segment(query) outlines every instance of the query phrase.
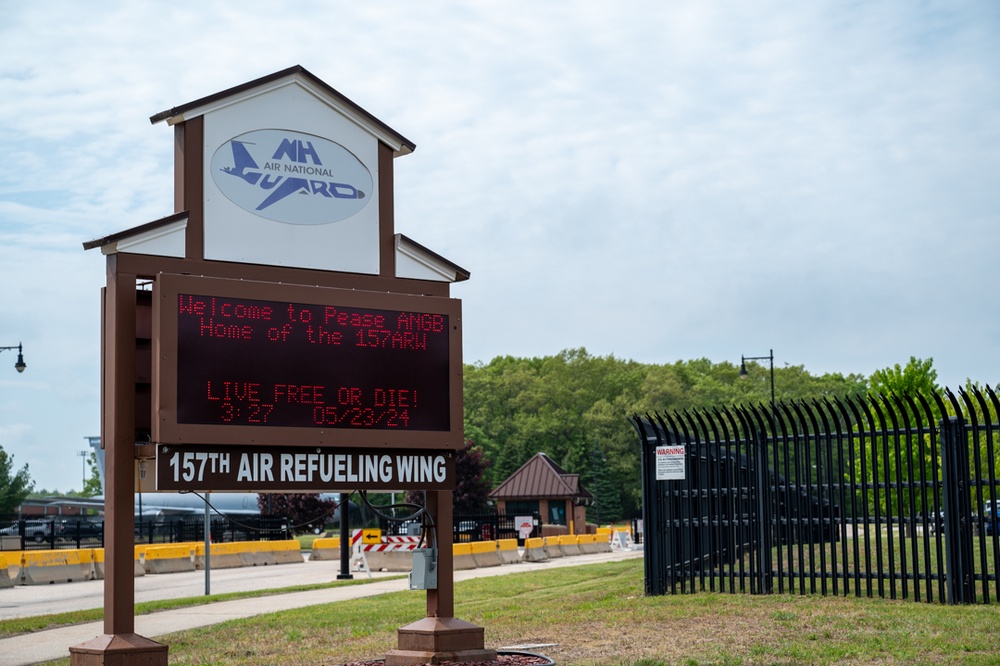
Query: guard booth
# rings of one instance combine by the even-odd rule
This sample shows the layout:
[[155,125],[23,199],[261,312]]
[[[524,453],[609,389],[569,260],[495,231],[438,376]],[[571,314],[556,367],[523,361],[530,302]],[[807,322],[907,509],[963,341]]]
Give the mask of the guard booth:
[[450,295],[450,284],[468,279],[469,272],[394,230],[393,160],[414,151],[414,144],[303,68],[297,66],[153,115],[150,121],[174,127],[174,214],[83,244],[106,255],[107,284],[103,291],[102,445],[106,448],[106,557],[104,634],[71,649],[71,664],[167,664],[167,646],[134,634],[133,496],[140,482],[144,491],[311,492],[414,489],[427,491],[425,531],[433,548],[423,555],[437,576],[420,578],[427,589],[426,617],[398,630],[398,648],[386,655],[386,664],[489,660],[496,654],[484,649],[483,629],[454,617],[451,494],[455,484],[454,452],[463,446],[461,303]]

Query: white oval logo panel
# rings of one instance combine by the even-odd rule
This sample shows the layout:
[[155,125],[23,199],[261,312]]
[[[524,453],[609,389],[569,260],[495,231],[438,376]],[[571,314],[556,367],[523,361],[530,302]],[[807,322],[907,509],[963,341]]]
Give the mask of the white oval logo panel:
[[371,198],[373,183],[371,173],[355,155],[339,144],[321,137],[288,130],[266,129],[252,131],[231,139],[217,149],[211,160],[212,178],[219,190],[236,205],[260,217],[284,223],[304,225],[323,225],[346,219],[361,211]]

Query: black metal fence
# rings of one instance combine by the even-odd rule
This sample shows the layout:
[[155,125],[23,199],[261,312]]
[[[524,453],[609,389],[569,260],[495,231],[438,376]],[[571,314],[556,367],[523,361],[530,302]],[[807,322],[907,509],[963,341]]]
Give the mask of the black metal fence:
[[[291,520],[283,517],[258,515],[229,517],[222,515],[213,515],[210,519],[210,534],[212,543],[292,539]],[[135,527],[135,543],[173,543],[205,540],[205,520],[203,516],[174,516],[158,518],[154,520],[136,518]]]
[[[67,548],[87,548],[104,547],[104,522],[99,518],[68,518],[60,516],[41,516],[34,518],[11,516],[0,516],[0,550],[33,550]],[[288,518],[268,516],[246,516],[230,517],[217,515],[210,518],[210,533],[213,542],[276,540],[291,538]],[[135,543],[171,543],[204,540],[204,516],[173,516],[154,519],[135,517]]]
[[[505,539],[518,539],[521,546],[524,540],[520,538],[515,513],[483,512],[481,513],[454,513],[453,518],[453,543],[459,543],[475,541]],[[380,528],[385,536],[419,534],[419,526],[400,522],[380,519]],[[532,515],[533,525],[532,537],[540,536],[540,515],[536,512]]]
[[990,387],[924,396],[876,396],[632,416],[642,448],[643,518],[646,593],[651,595],[700,591],[874,596],[951,603],[995,603],[1000,597],[996,568],[1000,558],[1000,483],[996,474],[1000,463],[1000,400]]

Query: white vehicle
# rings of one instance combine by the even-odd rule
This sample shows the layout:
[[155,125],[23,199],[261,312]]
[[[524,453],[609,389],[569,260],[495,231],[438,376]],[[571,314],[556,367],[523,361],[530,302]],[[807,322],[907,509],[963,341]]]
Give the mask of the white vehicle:
[[29,519],[28,520],[16,521],[0,529],[0,535],[21,537],[21,523],[24,522],[24,539],[40,543],[52,539],[53,528],[55,524],[53,520]]

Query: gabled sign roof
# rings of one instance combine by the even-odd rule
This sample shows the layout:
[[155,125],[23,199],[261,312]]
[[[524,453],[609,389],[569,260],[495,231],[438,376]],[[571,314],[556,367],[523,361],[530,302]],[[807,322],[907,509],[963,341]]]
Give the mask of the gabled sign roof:
[[[468,280],[469,272],[395,230],[392,215],[392,159],[380,165],[378,154],[395,157],[413,152],[416,145],[302,67],[297,65],[153,115],[149,120],[192,129],[179,135],[182,146],[175,159],[175,200],[186,204],[185,209],[155,221],[83,243],[85,249],[99,248],[107,256],[116,253],[309,269],[443,283]],[[268,204],[280,190],[282,210],[246,207],[244,189]],[[266,139],[275,143],[256,158],[246,153]],[[336,165],[338,181],[330,183],[330,166]],[[321,175],[299,176],[300,171]]]
[[415,148],[415,144],[407,139],[301,66],[297,65],[153,115],[149,120],[154,124],[164,121],[172,125],[192,119],[226,106],[237,103],[260,94],[290,85],[298,85],[311,92],[314,96],[346,116],[375,136],[381,141],[392,148],[395,156],[410,154]]

